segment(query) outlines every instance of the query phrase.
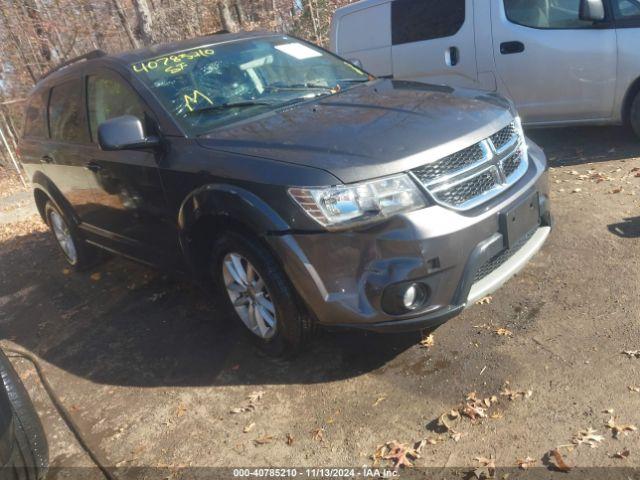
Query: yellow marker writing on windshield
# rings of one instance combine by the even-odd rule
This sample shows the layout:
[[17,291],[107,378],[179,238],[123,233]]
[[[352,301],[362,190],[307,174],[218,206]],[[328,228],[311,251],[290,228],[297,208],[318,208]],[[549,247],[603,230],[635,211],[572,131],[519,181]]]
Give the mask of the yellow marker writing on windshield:
[[192,95],[185,94],[184,97],[185,107],[191,112],[195,111],[192,104],[198,104],[201,99],[206,100],[210,105],[214,104],[212,100],[207,96],[198,90],[194,90]]

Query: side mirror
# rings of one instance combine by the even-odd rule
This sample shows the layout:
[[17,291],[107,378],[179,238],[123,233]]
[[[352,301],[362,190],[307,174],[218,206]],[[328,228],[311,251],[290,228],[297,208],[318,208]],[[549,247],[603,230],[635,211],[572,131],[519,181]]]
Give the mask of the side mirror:
[[597,22],[605,20],[605,9],[603,0],[580,0],[579,16],[580,20]]
[[151,148],[158,146],[160,142],[158,137],[151,136],[147,138],[141,120],[134,116],[128,115],[113,118],[102,123],[98,127],[98,142],[102,150],[107,151],[113,151],[133,149]]
[[363,68],[362,62],[359,59],[355,58],[351,58],[353,59],[348,59],[349,62],[355,66],[361,69]]

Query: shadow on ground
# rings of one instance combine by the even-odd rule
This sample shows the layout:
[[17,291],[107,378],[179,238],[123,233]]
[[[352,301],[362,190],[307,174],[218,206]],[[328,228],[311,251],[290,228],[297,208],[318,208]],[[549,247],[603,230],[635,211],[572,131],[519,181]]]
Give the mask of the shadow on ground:
[[87,273],[65,273],[63,262],[52,239],[47,232],[17,238],[0,246],[0,333],[7,338],[59,368],[97,383],[143,387],[162,386],[187,386],[229,384],[261,384],[320,383],[347,378],[377,369],[420,340],[419,334],[383,335],[355,332],[320,332],[321,339],[294,361],[273,360],[260,354],[242,330],[220,316],[205,294],[185,280],[173,278],[126,260],[114,258]]
[[630,218],[624,219],[624,221],[619,223],[609,225],[608,230],[612,233],[620,237],[625,238],[640,238],[640,217],[634,217]]
[[612,161],[629,158],[640,157],[640,141],[630,129],[622,127],[577,127],[573,128],[533,129],[527,129],[527,135],[547,151],[550,166],[565,166]]

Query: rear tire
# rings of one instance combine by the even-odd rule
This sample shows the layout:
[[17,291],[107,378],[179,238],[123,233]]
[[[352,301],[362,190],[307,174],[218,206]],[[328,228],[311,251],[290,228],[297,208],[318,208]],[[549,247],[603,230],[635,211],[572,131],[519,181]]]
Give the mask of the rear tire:
[[[312,336],[314,331],[314,323],[278,262],[271,252],[256,239],[234,232],[227,232],[213,243],[211,261],[211,272],[218,304],[222,306],[226,318],[232,318],[241,325],[256,345],[269,356],[278,357],[289,356],[298,352]],[[252,311],[258,311],[257,321],[253,321]],[[245,281],[235,281],[240,278]]]
[[68,265],[73,269],[77,271],[83,271],[95,265],[100,257],[100,253],[97,248],[88,244],[80,234],[76,225],[67,218],[52,202],[48,201],[45,206],[45,217],[48,225],[52,231],[54,238]]
[[629,122],[631,127],[636,135],[636,136],[640,137],[640,92],[638,92],[635,97],[631,105],[629,118]]

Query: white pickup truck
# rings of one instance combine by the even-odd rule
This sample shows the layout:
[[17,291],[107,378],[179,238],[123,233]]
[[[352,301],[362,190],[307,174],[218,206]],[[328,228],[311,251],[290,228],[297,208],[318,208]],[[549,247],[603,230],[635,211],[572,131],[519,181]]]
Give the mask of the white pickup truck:
[[332,21],[331,48],[342,57],[360,62],[364,68],[375,75],[498,92],[512,99],[526,124],[543,126],[577,124],[631,124],[640,136],[640,0],[363,0],[337,10]]

